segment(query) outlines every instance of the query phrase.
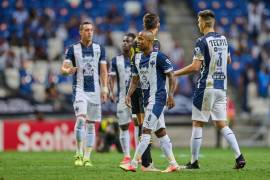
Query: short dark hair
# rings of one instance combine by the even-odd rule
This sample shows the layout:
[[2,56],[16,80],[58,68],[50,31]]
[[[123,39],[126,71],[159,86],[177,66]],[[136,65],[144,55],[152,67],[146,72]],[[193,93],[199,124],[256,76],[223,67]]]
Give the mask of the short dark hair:
[[198,17],[200,17],[204,20],[209,20],[213,18],[214,20],[215,18],[215,13],[211,10],[207,9],[207,10],[200,11],[198,14]]
[[128,33],[124,36],[130,37],[134,40],[136,37],[137,36],[133,33]]
[[153,13],[148,13],[144,15],[143,20],[143,24],[145,29],[147,30],[151,30],[157,27],[160,20],[158,15]]
[[85,21],[81,23],[79,27],[80,32],[82,30],[84,25],[90,24],[93,25],[93,23],[89,21]]

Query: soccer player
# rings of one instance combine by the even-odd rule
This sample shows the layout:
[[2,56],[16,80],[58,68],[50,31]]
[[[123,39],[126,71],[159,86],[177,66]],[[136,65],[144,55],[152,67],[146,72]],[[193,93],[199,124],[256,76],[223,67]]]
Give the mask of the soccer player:
[[244,167],[246,163],[244,158],[240,151],[236,138],[233,132],[226,124],[227,115],[226,108],[227,99],[226,95],[227,83],[227,64],[232,62],[231,61],[227,39],[222,35],[214,31],[215,15],[211,10],[205,10],[198,13],[198,24],[200,31],[204,35],[197,40],[192,64],[189,65],[180,70],[174,72],[175,76],[180,76],[200,71],[200,76],[197,82],[196,88],[194,93],[192,111],[192,118],[193,124],[190,147],[191,145],[191,161],[186,166],[187,169],[198,169],[199,167],[198,158],[202,140],[202,128],[205,122],[208,122],[210,115],[217,129],[219,129],[233,150],[236,160],[234,169],[239,169]]
[[[75,166],[86,166],[91,167],[92,165],[90,158],[91,153],[95,140],[95,121],[101,121],[101,102],[106,102],[108,93],[107,80],[107,64],[105,58],[105,51],[103,47],[96,43],[92,42],[94,31],[94,25],[89,22],[84,22],[79,26],[80,41],[70,46],[66,52],[65,59],[61,68],[62,73],[66,75],[72,74],[74,78],[73,81],[73,93],[74,99],[73,104],[76,117],[76,123],[74,128],[76,139],[76,145]],[[85,130],[85,137],[84,134],[84,128]],[[100,76],[98,75],[100,70]]]
[[[144,106],[146,111],[144,120],[141,140],[136,149],[134,157],[130,164],[124,164],[119,166],[124,170],[135,172],[142,155],[146,149],[150,142],[151,136],[151,132],[154,131],[159,141],[164,154],[169,161],[169,165],[167,169],[161,172],[172,172],[180,169],[175,159],[172,149],[172,145],[169,137],[166,133],[164,118],[164,111],[166,104],[170,110],[170,108],[174,107],[174,103],[173,94],[175,83],[173,75],[173,68],[170,61],[167,56],[160,52],[153,51],[153,46],[154,36],[152,32],[148,31],[141,31],[138,36],[138,46],[142,52],[135,55],[135,59],[134,66],[132,66],[132,76],[131,84],[126,97],[126,104],[131,107],[131,96],[137,87],[139,81],[143,92]],[[169,80],[169,90],[167,93],[166,86],[166,76]]]
[[[141,136],[141,132],[144,116],[144,112],[142,95],[142,91],[139,85],[136,90],[134,92],[131,97],[132,110],[132,114],[136,114],[137,119],[134,119],[135,125],[136,135],[135,133],[135,138],[137,138]],[[160,24],[158,15],[152,13],[148,13],[144,15],[143,20],[143,25],[145,30],[152,32],[155,38],[153,42],[153,51],[159,51],[160,49],[160,44],[156,37],[160,27]],[[147,172],[160,171],[159,169],[155,168],[153,162],[152,163],[151,150],[151,144],[150,142],[147,148],[143,154],[141,160],[142,165],[141,168],[142,171]],[[131,50],[133,53],[132,62],[135,60],[133,59],[135,54],[140,52],[140,50],[137,46],[136,42],[135,40],[134,46]]]
[[113,93],[115,81],[117,84],[117,113],[118,123],[120,127],[120,132],[119,136],[120,142],[124,155],[124,157],[120,164],[123,164],[130,163],[131,160],[130,155],[130,138],[128,129],[131,118],[131,112],[129,108],[125,103],[125,96],[126,96],[130,81],[131,77],[131,71],[130,50],[133,44],[133,42],[135,38],[135,34],[129,33],[124,36],[123,40],[122,49],[122,54],[113,58],[111,62],[110,78],[109,82],[110,86],[111,97],[110,98],[115,102],[115,98]]

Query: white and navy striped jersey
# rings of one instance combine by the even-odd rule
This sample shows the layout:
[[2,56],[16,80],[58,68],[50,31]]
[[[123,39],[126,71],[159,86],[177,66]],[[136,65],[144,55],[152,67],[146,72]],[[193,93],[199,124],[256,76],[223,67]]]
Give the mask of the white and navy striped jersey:
[[102,63],[107,63],[105,57],[105,52],[104,48],[100,45],[96,43],[92,43],[90,46],[86,47],[80,42],[79,42],[70,46],[67,50],[65,54],[65,59],[72,62],[73,67],[78,67],[77,71],[74,75],[73,82],[73,94],[74,98],[75,98],[78,91],[81,92],[90,97],[91,103],[98,104],[100,103],[100,93],[99,64]]
[[134,67],[133,65],[132,68],[132,75],[134,76],[138,76],[139,74],[142,93],[143,91],[144,104],[145,108],[148,104],[156,104],[165,105],[166,103],[167,96],[166,83],[166,73],[167,73],[173,70],[172,64],[171,63],[167,56],[165,55],[161,52],[152,52],[152,53],[146,56],[142,53],[137,53],[135,57]]
[[200,75],[198,80],[197,83],[197,88],[201,88],[204,89],[208,88],[217,89],[227,89],[227,59],[230,54],[227,40],[224,36],[219,34],[219,33],[214,32],[210,32],[197,40],[195,49],[194,50],[194,55],[193,59],[199,60],[203,61],[202,64],[200,71]]
[[117,80],[117,90],[118,102],[120,103],[124,103],[125,105],[125,97],[127,93],[127,91],[129,87],[131,76],[131,62],[129,58],[126,58],[122,55],[118,56],[117,56],[112,59],[110,69],[110,73],[108,73],[112,76],[116,76]]

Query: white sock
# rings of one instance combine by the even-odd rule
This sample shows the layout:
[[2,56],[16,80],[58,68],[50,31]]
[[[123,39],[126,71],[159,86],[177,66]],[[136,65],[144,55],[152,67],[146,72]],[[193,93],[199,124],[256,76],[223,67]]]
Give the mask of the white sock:
[[160,138],[158,138],[161,148],[164,154],[168,160],[170,165],[178,165],[175,159],[172,149],[172,145],[170,139],[168,135],[166,135]]
[[89,159],[90,159],[91,154],[93,147],[95,143],[95,124],[93,123],[86,123],[86,142],[85,146],[86,145],[84,154],[84,158]]
[[130,158],[130,137],[129,132],[128,130],[124,130],[124,131],[120,129],[120,133],[119,136],[120,142],[124,155],[125,156],[129,156]]
[[150,142],[151,136],[150,134],[142,134],[141,140],[138,145],[135,152],[134,157],[131,163],[133,165],[134,165],[136,168],[138,164],[138,160],[141,159],[142,154],[143,154]]
[[192,133],[190,145],[191,149],[191,163],[193,163],[197,160],[199,159],[199,154],[202,141],[202,127],[193,127],[192,129]]
[[79,155],[83,155],[83,138],[85,123],[85,119],[82,117],[78,117],[75,124],[74,128],[76,143],[76,154]]
[[139,126],[135,126],[134,131],[135,147],[139,146],[138,145],[139,141]]
[[233,150],[235,155],[235,158],[239,157],[241,153],[239,147],[235,136],[232,130],[227,126],[223,128],[222,127],[221,131],[224,137]]

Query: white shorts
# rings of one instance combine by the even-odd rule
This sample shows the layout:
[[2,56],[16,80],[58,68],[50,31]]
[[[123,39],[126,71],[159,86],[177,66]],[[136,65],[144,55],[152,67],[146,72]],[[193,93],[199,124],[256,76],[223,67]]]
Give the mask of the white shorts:
[[161,105],[154,104],[156,105],[148,105],[145,110],[145,116],[143,124],[143,127],[150,129],[155,132],[156,131],[162,128],[166,128],[165,123],[164,116],[164,112],[165,106]]
[[116,115],[118,120],[118,124],[121,125],[128,124],[131,120],[131,112],[129,108],[124,104],[125,105],[117,103],[117,108]]
[[73,104],[74,109],[75,113],[76,116],[81,115],[86,115],[86,118],[91,121],[101,121],[101,107],[100,103],[98,104],[97,104],[90,102],[90,98],[92,97],[87,96],[83,93],[81,93],[77,92],[76,95],[75,100]]
[[215,121],[223,121],[227,120],[227,101],[226,90],[218,89],[196,89],[194,93],[192,109],[192,120],[195,120],[204,122],[208,122],[211,115],[212,120]]

